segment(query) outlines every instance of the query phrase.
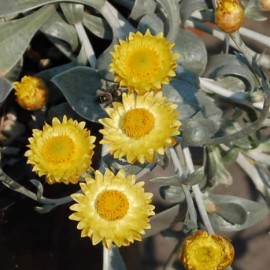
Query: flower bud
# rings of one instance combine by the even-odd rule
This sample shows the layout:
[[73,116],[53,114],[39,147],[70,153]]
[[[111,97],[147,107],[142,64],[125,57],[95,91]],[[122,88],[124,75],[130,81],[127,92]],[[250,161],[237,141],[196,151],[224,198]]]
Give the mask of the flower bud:
[[225,238],[215,234],[208,234],[206,231],[198,230],[195,234],[187,237],[183,245],[180,256],[180,260],[187,270],[191,270],[198,269],[198,270],[223,269],[227,268],[232,262],[234,257],[234,248],[229,240]]
[[268,11],[270,11],[270,0],[259,0],[258,3],[259,6],[261,10]]
[[14,81],[13,86],[15,90],[16,100],[19,105],[23,108],[27,110],[32,111],[42,109],[45,105],[48,99],[48,90],[46,85],[44,81],[39,78],[31,76],[24,76],[21,81],[22,82],[15,82]]
[[236,31],[242,26],[244,21],[245,15],[244,7],[242,5],[239,0],[218,0],[217,4],[217,8],[215,14],[215,22],[218,27],[223,31],[226,33],[231,33]]

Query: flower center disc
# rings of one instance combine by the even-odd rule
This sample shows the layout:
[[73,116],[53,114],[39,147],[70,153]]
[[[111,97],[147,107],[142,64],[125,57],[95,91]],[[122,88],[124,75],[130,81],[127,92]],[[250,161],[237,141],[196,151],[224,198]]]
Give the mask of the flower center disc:
[[153,114],[147,110],[145,109],[134,109],[128,112],[127,112],[123,120],[123,127],[125,134],[129,136],[137,139],[142,137],[148,134],[153,128],[155,124],[155,120]]
[[43,156],[48,160],[51,162],[58,163],[69,161],[74,153],[74,144],[72,140],[67,136],[62,136],[52,137],[47,140],[43,147]]
[[129,67],[131,68],[133,76],[143,78],[148,78],[155,70],[160,69],[160,59],[158,54],[154,51],[146,48],[141,48],[143,49],[138,49],[133,52],[129,57],[127,61]]
[[109,221],[113,221],[121,219],[125,216],[127,212],[129,207],[129,203],[125,194],[119,191],[115,190],[107,190],[98,195],[95,206],[96,210],[100,217],[104,218],[104,219]]
[[198,261],[207,263],[208,262],[212,260],[213,260],[212,254],[213,255],[211,251],[213,249],[211,249],[207,247],[202,247],[200,248],[196,251],[196,256],[198,259]]

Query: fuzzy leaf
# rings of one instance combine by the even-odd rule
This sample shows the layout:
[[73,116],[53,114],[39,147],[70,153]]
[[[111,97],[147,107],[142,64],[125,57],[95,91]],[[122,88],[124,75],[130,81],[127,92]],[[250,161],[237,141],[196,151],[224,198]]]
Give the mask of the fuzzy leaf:
[[126,267],[124,261],[120,252],[119,253],[119,248],[114,245],[113,245],[110,251],[109,249],[109,252],[111,252],[110,261],[109,259],[108,269],[113,270],[126,270]]
[[247,91],[255,88],[255,84],[254,77],[250,71],[246,64],[241,61],[240,62],[241,58],[236,55],[228,54],[220,54],[211,56],[209,60],[205,71],[203,76],[218,80],[220,85],[226,88],[237,91],[247,89]]
[[68,3],[60,3],[61,8],[65,16],[65,17],[69,24],[74,24],[80,22],[82,22],[83,18],[84,8],[84,6],[80,4]]
[[177,59],[177,63],[182,66],[183,66],[185,70],[192,72],[198,75],[202,75],[206,67],[207,61],[207,57],[208,59],[206,48],[204,42],[199,37],[195,35],[191,32],[185,29],[179,29],[177,37],[176,37],[174,50],[178,52],[181,56]]
[[185,195],[182,187],[178,186],[164,186],[160,187],[160,194],[163,199],[170,203],[178,203],[185,200]]
[[11,91],[13,87],[11,82],[5,78],[4,77],[0,77],[0,104],[5,101],[7,97]]
[[182,127],[182,134],[184,141],[187,145],[203,145],[207,143],[207,142],[216,132],[217,131],[215,123],[212,120],[208,119],[200,118],[196,119],[192,119],[184,121]]
[[[11,21],[0,23],[0,75],[4,75],[12,69],[18,62],[22,56],[28,45],[30,41],[36,32],[50,17],[54,11],[54,6],[46,6],[31,14],[23,18]],[[6,1],[5,4],[0,4],[5,6],[7,3]]]
[[175,184],[180,183],[178,173],[175,173],[177,174],[171,176],[157,177],[149,180],[149,181],[157,184],[166,185],[171,185]]
[[164,20],[165,29],[169,29],[166,35],[166,38],[173,41],[176,39],[179,30],[180,18],[179,5],[178,0],[157,0],[157,4],[158,4],[157,8]]
[[183,222],[186,210],[187,209],[184,209],[180,208],[180,204],[178,204],[174,206],[161,212],[150,218],[151,229],[147,230],[145,235],[142,237],[145,238],[155,235],[160,232],[170,227],[174,224],[178,222]]
[[144,15],[149,14],[153,14],[156,8],[157,3],[156,5],[155,1],[151,0],[146,1],[144,0],[135,0],[133,7],[129,16],[131,19],[136,20],[137,20],[143,17]]
[[101,78],[96,70],[92,69],[93,68],[79,66],[70,69],[60,74],[53,77],[52,81],[61,91],[66,98],[68,102],[75,111],[81,116],[89,121],[98,122],[99,119],[106,116],[106,112],[102,109],[96,100],[96,92],[101,86]]
[[65,47],[68,47],[68,50],[75,51],[78,47],[79,42],[78,39],[77,33],[73,25],[68,24],[58,13],[57,13],[50,15],[51,19],[52,20],[48,20],[41,28],[40,31],[44,33],[54,44],[59,44],[63,46],[63,42],[65,43]]
[[197,88],[194,86],[182,80],[180,80],[176,78],[174,78],[169,85],[164,85],[163,89],[163,93],[165,97],[166,96],[168,101],[172,102],[178,105],[177,110],[179,111],[181,120],[186,118],[190,118],[195,112],[199,110],[199,105],[196,97],[195,96],[196,91],[197,93]]
[[188,175],[188,177],[184,180],[182,180],[182,184],[191,186],[194,185],[202,183],[204,179],[205,171],[204,173],[204,168],[202,167],[196,170],[192,173]]
[[138,24],[137,31],[142,32],[140,33],[145,33],[147,29],[150,29],[150,32],[153,34],[157,34],[161,32],[164,32],[164,25],[161,19],[154,13],[152,14],[148,14],[142,17]]
[[[60,2],[67,2],[74,3],[74,0],[64,0],[66,1],[60,0],[19,0],[21,1],[15,0],[10,0],[8,1],[4,0],[0,0],[0,17],[2,16],[6,16],[15,14],[31,10],[48,4],[56,4]],[[76,3],[85,5],[90,6],[98,10],[100,10],[103,6],[105,2],[105,0],[97,0],[99,1],[93,0],[76,0]],[[47,17],[50,18],[50,16]]]
[[189,18],[192,13],[198,10],[200,10],[207,9],[207,5],[206,5],[205,1],[199,0],[182,0],[180,4],[180,9],[181,21],[184,22]]
[[213,214],[209,215],[211,222],[215,229],[223,231],[239,231],[253,226],[269,214],[269,210],[266,204],[261,203],[234,196],[220,195],[209,194],[208,196],[210,201],[220,206],[222,204],[234,204],[238,205],[243,208],[246,214],[246,220],[241,224],[233,224],[229,222],[217,214]]
[[232,224],[244,224],[247,218],[247,214],[243,207],[241,205],[233,203],[226,203],[222,204],[216,204],[217,209],[216,212],[218,214],[224,218],[224,219]]
[[83,23],[86,28],[95,35],[100,38],[110,40],[112,39],[112,32],[111,28],[107,22],[107,21],[100,17],[89,14],[85,12],[83,16]]

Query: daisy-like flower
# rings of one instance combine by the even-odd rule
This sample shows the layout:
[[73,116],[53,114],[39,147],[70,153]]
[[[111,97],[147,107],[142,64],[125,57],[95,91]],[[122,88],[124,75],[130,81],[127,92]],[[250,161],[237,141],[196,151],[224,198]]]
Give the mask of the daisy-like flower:
[[234,249],[230,241],[223,237],[213,234],[209,234],[205,231],[199,230],[193,235],[187,237],[184,243],[180,256],[180,260],[187,270],[223,270],[227,268],[232,263],[234,256]]
[[135,240],[141,241],[142,237],[141,235],[145,233],[145,229],[150,229],[149,216],[154,215],[154,207],[151,203],[152,193],[145,192],[143,187],[144,181],[135,183],[135,175],[126,175],[124,170],[120,170],[115,176],[111,171],[107,169],[104,175],[98,171],[95,172],[95,179],[90,178],[86,178],[86,183],[80,183],[83,194],[77,193],[71,196],[77,203],[71,206],[70,210],[77,211],[68,217],[72,220],[79,221],[77,228],[82,231],[81,237],[91,237],[93,246],[101,242],[109,249],[113,243],[119,247],[123,246],[127,246]]
[[23,108],[31,111],[41,109],[46,105],[48,98],[48,90],[46,85],[44,81],[39,78],[31,76],[24,76],[21,81],[22,82],[15,82],[14,81],[13,86],[15,90],[15,94],[17,103]]
[[132,164],[138,161],[142,164],[146,162],[154,162],[156,154],[164,155],[167,146],[172,146],[175,142],[173,136],[178,135],[181,122],[177,120],[179,115],[176,109],[177,105],[167,102],[165,102],[166,98],[162,96],[161,92],[155,93],[149,92],[142,96],[139,96],[134,93],[127,94],[123,94],[122,103],[117,102],[113,103],[113,108],[108,108],[106,111],[110,118],[101,119],[100,122],[104,125],[104,129],[100,130],[100,131],[104,136],[100,143],[108,145],[108,150],[116,158],[121,158],[125,156],[128,162]]
[[65,115],[61,123],[57,117],[53,118],[52,122],[52,126],[45,124],[43,130],[33,129],[33,136],[29,140],[30,144],[28,146],[30,149],[26,151],[25,155],[28,159],[27,163],[33,165],[33,170],[40,176],[46,175],[46,181],[50,184],[62,182],[66,184],[71,183],[75,184],[79,181],[80,177],[89,170],[92,162],[92,160],[95,137],[90,135],[90,131],[85,128],[85,122],[78,122],[72,119],[68,119]]
[[175,44],[165,39],[162,33],[153,36],[148,29],[144,36],[141,32],[134,33],[130,33],[126,40],[120,40],[120,45],[115,45],[114,47],[115,51],[111,52],[112,58],[112,62],[110,66],[110,71],[115,74],[115,82],[119,82],[121,87],[127,88],[131,91],[135,91],[140,95],[141,95],[150,90],[154,90],[158,91],[161,90],[162,84],[167,84],[170,82],[171,78],[175,76],[176,64],[176,60],[179,56],[179,54],[173,53],[171,50]]

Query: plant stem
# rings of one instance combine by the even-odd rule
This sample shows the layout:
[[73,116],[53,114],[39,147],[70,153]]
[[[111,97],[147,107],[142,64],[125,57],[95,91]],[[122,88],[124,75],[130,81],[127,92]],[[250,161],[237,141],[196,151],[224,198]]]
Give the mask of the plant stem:
[[[189,213],[190,217],[190,219],[193,223],[197,225],[197,215],[196,211],[191,194],[189,189],[186,185],[182,185],[183,190],[185,195]],[[179,177],[180,180],[185,180],[186,178],[186,176],[181,165],[175,150],[174,148],[169,148],[174,167],[177,170]]]
[[[208,233],[213,234],[214,232],[213,228],[207,213],[205,208],[202,196],[203,196],[198,184],[194,185],[193,184],[192,188],[197,205],[197,206],[203,222],[208,232]],[[183,152],[184,154],[187,167],[190,173],[194,172],[194,167],[192,159],[190,152],[189,147],[184,147]]]
[[97,62],[93,48],[85,31],[84,27],[81,22],[78,22],[74,25],[78,35],[81,43],[84,49],[89,63],[91,67],[95,69],[96,67],[96,60]]
[[110,270],[110,264],[111,256],[112,254],[111,249],[106,248],[103,244],[103,270]]

